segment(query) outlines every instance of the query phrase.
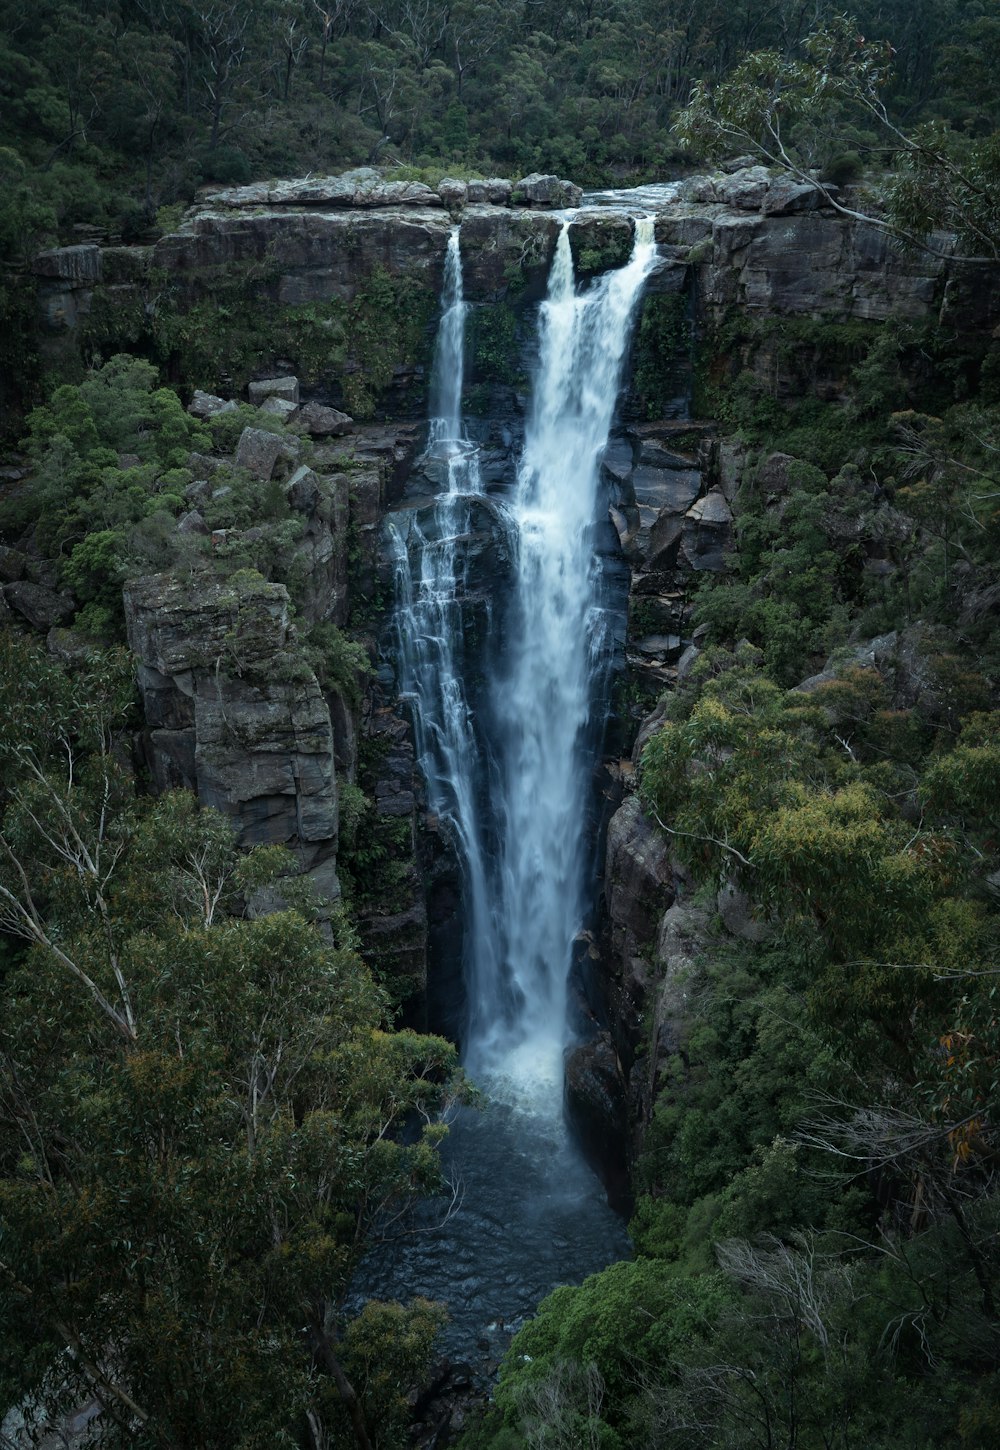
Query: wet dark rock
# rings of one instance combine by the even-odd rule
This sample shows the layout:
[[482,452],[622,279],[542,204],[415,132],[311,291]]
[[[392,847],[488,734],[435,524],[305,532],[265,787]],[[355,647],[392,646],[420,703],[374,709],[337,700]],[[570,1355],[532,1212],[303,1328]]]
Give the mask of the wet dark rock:
[[462,224],[463,281],[466,300],[472,303],[491,302],[507,296],[514,276],[524,284],[518,302],[543,295],[560,228],[558,220],[542,211],[506,210],[467,212]]
[[314,437],[341,436],[351,432],[354,422],[353,418],[337,409],[311,401],[300,408],[295,419],[296,430],[307,433]]
[[602,459],[602,467],[606,475],[620,485],[631,475],[634,464],[633,445],[630,439],[621,437],[611,440],[605,449]]
[[578,212],[569,225],[569,240],[577,277],[584,278],[622,266],[628,261],[634,242],[635,224],[631,217],[603,210]]
[[3,592],[7,605],[36,629],[47,631],[71,618],[76,611],[76,602],[70,594],[58,592],[41,584],[22,579],[5,585]]
[[597,1167],[610,1191],[616,1198],[625,1188],[625,1147],[627,1139],[627,1098],[625,1078],[610,1033],[602,1031],[590,1041],[567,1050],[565,1062],[564,1102],[567,1119],[587,1158]]

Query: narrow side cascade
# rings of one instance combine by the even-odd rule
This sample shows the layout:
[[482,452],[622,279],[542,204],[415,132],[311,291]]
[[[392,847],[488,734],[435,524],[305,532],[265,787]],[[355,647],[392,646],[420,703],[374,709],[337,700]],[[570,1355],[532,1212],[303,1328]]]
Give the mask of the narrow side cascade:
[[611,426],[636,303],[657,256],[652,219],[639,219],[630,263],[577,294],[567,222],[560,235],[540,320],[540,353],[533,413],[529,423],[512,510],[516,526],[517,568],[514,618],[508,629],[507,659],[493,686],[500,787],[497,803],[500,858],[496,881],[498,945],[477,942],[472,955],[466,1059],[473,1073],[501,1080],[536,1111],[558,1113],[561,1102],[563,1049],[566,1041],[566,993],[573,943],[585,916],[586,818],[590,778],[607,701],[606,683],[614,645],[601,600],[600,573],[594,547],[601,457]]
[[485,955],[493,941],[482,814],[485,742],[477,737],[467,693],[463,617],[468,565],[464,544],[473,530],[472,510],[486,507],[477,449],[465,436],[461,416],[466,305],[463,296],[458,226],[450,234],[446,258],[441,312],[431,382],[431,413],[423,467],[441,479],[442,489],[432,506],[402,512],[387,521],[395,567],[396,589],[395,629],[397,666],[402,697],[410,702],[419,763],[425,777],[429,807],[453,838],[463,878],[466,938],[481,944],[483,970],[490,970]]

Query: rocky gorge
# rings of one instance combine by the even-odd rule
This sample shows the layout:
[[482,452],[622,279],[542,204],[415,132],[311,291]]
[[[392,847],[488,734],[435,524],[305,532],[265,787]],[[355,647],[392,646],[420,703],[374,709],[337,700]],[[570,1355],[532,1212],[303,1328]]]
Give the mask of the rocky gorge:
[[[736,498],[753,488],[780,511],[794,460],[779,452],[756,456],[711,405],[735,382],[789,411],[805,399],[844,397],[852,349],[899,319],[987,341],[1000,319],[1000,275],[977,275],[947,255],[904,254],[878,226],[831,208],[830,192],[750,165],[657,188],[592,199],[554,177],[442,184],[386,182],[373,170],[205,194],[176,230],[148,247],[73,246],[40,254],[32,268],[45,359],[70,378],[81,362],[124,349],[148,353],[181,390],[192,412],[217,416],[243,398],[285,426],[280,434],[244,422],[231,456],[263,489],[277,485],[300,526],[294,566],[305,583],[294,619],[287,586],[246,570],[212,581],[170,573],[133,578],[124,589],[128,640],[138,664],[145,720],[141,753],[155,789],[185,784],[236,821],[241,843],[286,843],[325,900],[337,902],[341,788],[360,786],[373,805],[369,828],[379,834],[378,886],[360,905],[362,941],[412,1020],[450,1028],[451,987],[427,967],[452,952],[460,916],[460,876],[416,770],[412,729],[391,660],[392,559],[386,548],[385,519],[406,530],[442,484],[421,456],[434,326],[449,238],[458,226],[469,331],[466,403],[469,434],[479,446],[486,492],[466,541],[469,587],[485,603],[508,587],[511,564],[491,511],[490,490],[510,483],[523,442],[538,312],[565,213],[577,278],[598,278],[628,260],[639,214],[653,214],[658,260],[643,293],[617,419],[600,467],[609,508],[595,544],[628,607],[616,686],[617,716],[603,778],[606,832],[601,911],[579,953],[577,1018],[592,1025],[567,1064],[567,1101],[582,1137],[598,1151],[620,1143],[619,1173],[637,1152],[664,1061],[685,1052],[685,971],[721,935],[749,938],[767,929],[750,915],[737,875],[709,902],[694,898],[684,868],[632,789],[640,753],[658,719],[659,697],[683,684],[700,654],[690,606],[699,581],[734,567]],[[63,625],[73,606],[27,558],[5,550],[5,606],[66,649]],[[331,683],[300,648],[306,628],[352,625],[374,669]],[[212,495],[217,458],[192,456],[182,529],[207,537],[221,560],[240,540],[205,525],[198,506]],[[865,547],[867,570],[893,569],[891,506],[876,503]],[[877,666],[897,693],[912,689],[914,640],[880,645]]]

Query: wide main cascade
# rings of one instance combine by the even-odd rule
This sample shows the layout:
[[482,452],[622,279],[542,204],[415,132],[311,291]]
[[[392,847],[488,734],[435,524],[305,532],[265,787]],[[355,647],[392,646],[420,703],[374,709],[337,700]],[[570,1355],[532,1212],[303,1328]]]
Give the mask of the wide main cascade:
[[650,221],[638,221],[633,256],[623,269],[605,275],[586,292],[576,292],[568,224],[562,228],[540,317],[540,349],[533,404],[511,510],[516,532],[516,592],[505,660],[500,662],[494,692],[500,789],[495,804],[499,825],[495,926],[500,943],[471,952],[467,1060],[473,1072],[502,1075],[515,1088],[557,1109],[561,1094],[563,1048],[566,1041],[566,988],[573,942],[585,916],[586,816],[590,780],[604,716],[613,639],[602,603],[600,573],[594,550],[600,460],[611,426],[635,304],[657,254]]
[[[397,512],[388,523],[397,581],[396,648],[399,685],[411,704],[417,750],[430,806],[453,842],[463,879],[465,1018],[461,1047],[468,1070],[489,1099],[484,1113],[459,1113],[445,1147],[445,1162],[464,1187],[464,1209],[439,1233],[409,1241],[402,1264],[373,1263],[364,1292],[414,1292],[446,1300],[452,1319],[444,1343],[466,1355],[469,1332],[481,1335],[491,1319],[509,1330],[554,1284],[580,1278],[628,1251],[624,1230],[567,1140],[562,1121],[563,1054],[568,1040],[566,1000],[573,945],[585,917],[589,851],[587,824],[594,767],[603,731],[614,645],[594,543],[601,500],[600,462],[612,422],[636,302],[657,257],[651,220],[639,220],[630,262],[579,291],[575,285],[568,221],[560,235],[539,320],[539,347],[532,406],[514,487],[487,492],[461,418],[465,313],[458,228],[448,250],[432,388],[432,415],[422,473],[438,487],[432,502]],[[475,581],[476,539],[486,535],[507,562],[506,598],[494,598]],[[476,637],[475,661],[467,659],[467,639]]]
[[[462,1046],[468,1068],[505,1096],[528,1099],[537,1111],[558,1112],[566,1031],[566,985],[573,943],[585,915],[586,820],[589,785],[604,715],[613,644],[594,547],[601,455],[610,431],[635,304],[656,257],[651,220],[641,219],[629,264],[577,291],[567,222],[560,233],[539,321],[539,353],[533,404],[512,496],[487,499],[474,446],[465,435],[461,414],[465,318],[458,227],[450,236],[433,377],[428,447],[423,466],[440,488],[433,505],[395,516],[390,525],[397,580],[396,638],[400,683],[412,707],[418,754],[432,810],[449,828],[463,873],[466,1009]],[[479,602],[479,699],[472,702],[464,642],[473,592],[468,539],[483,528],[501,535],[513,563],[509,599]],[[490,635],[502,610],[502,650]]]

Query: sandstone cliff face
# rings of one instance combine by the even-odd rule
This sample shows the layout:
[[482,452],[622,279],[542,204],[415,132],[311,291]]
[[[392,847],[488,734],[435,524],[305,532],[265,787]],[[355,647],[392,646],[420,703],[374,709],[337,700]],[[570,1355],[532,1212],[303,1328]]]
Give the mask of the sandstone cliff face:
[[[430,298],[438,297],[449,230],[461,220],[467,298],[472,302],[529,301],[540,294],[561,224],[550,208],[579,205],[578,192],[554,178],[525,178],[523,183],[443,183],[436,193],[416,183],[386,183],[373,171],[344,176],[275,183],[218,192],[205,198],[175,233],[146,248],[76,246],[43,253],[35,262],[43,329],[52,353],[74,351],[83,336],[99,338],[105,352],[145,334],[162,350],[170,346],[160,327],[165,315],[182,316],[238,277],[258,306],[284,311],[352,304],[376,276],[404,277]],[[878,321],[939,315],[955,326],[991,326],[1000,314],[1000,280],[970,278],[946,256],[906,255],[876,227],[823,208],[819,190],[751,168],[735,176],[698,178],[636,204],[654,209],[667,287],[678,289],[694,275],[699,313],[708,321],[735,305],[754,313]],[[571,241],[578,269],[586,276],[621,263],[629,247],[636,205],[578,211],[571,222]],[[415,380],[408,376],[386,404],[396,408]],[[311,329],[310,357],[323,337]],[[285,359],[305,370],[301,357]],[[323,326],[322,312],[308,321]]]
[[329,900],[339,895],[335,866],[338,820],[331,714],[313,672],[303,669],[295,644],[286,588],[254,578],[222,582],[199,574],[187,580],[160,574],[135,579],[124,588],[128,641],[137,661],[146,722],[144,741],[147,763],[156,789],[186,787],[234,821],[241,845],[276,843],[290,847],[300,868]]

